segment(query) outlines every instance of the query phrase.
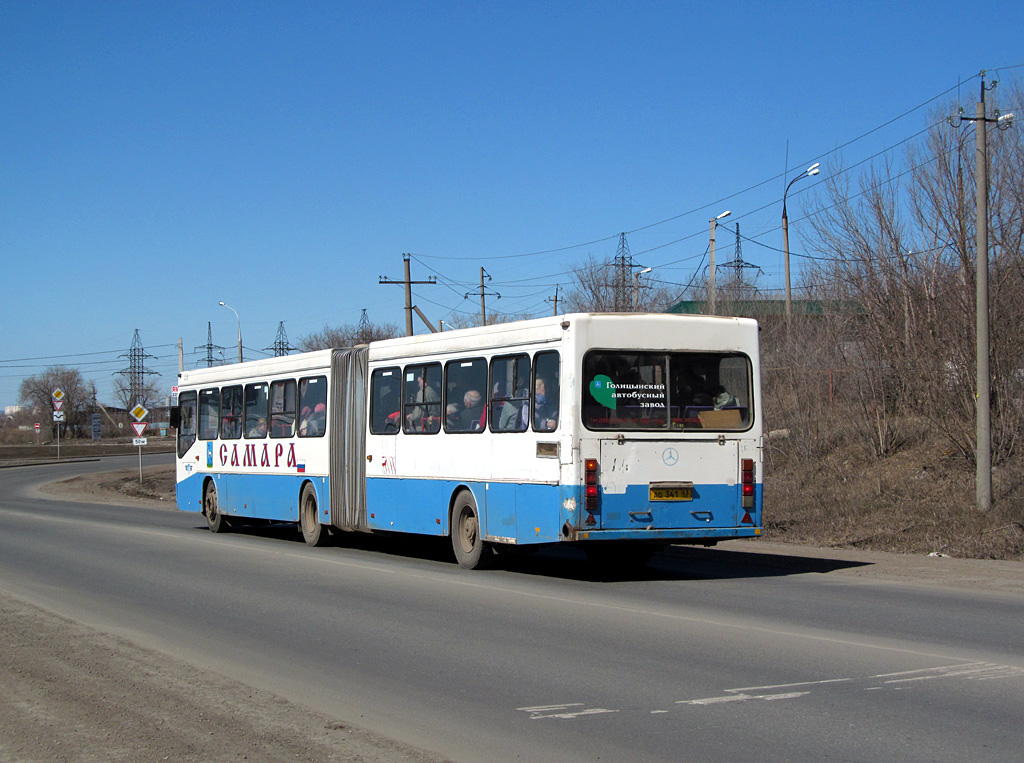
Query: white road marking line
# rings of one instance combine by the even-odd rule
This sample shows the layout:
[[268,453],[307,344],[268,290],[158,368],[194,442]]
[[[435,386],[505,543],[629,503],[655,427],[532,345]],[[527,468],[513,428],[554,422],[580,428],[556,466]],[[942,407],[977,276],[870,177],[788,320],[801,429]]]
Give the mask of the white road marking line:
[[[549,705],[517,708],[518,711],[530,712],[530,720],[547,719],[572,720],[579,717],[598,714],[615,713],[620,711],[603,708],[591,708],[567,712],[570,708],[583,707],[585,703],[570,703],[558,705]],[[553,711],[564,711],[562,712],[551,712]]]
[[750,692],[799,687],[818,687],[831,684],[875,682],[881,680],[883,685],[871,685],[863,688],[864,691],[897,690],[909,687],[897,685],[937,679],[987,680],[1024,676],[1024,668],[1000,664],[979,662],[949,665],[861,677],[846,677],[766,686],[726,689],[727,695],[690,700],[679,700],[676,704],[696,706],[713,705],[754,700],[766,700],[789,699],[809,695],[811,690],[794,692],[767,694],[754,694]]

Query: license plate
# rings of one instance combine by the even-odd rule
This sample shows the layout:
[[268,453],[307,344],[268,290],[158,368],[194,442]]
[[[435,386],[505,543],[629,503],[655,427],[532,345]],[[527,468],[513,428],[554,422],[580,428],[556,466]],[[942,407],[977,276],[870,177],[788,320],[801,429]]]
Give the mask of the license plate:
[[692,500],[692,488],[688,487],[670,488],[660,488],[650,487],[650,501],[688,501]]

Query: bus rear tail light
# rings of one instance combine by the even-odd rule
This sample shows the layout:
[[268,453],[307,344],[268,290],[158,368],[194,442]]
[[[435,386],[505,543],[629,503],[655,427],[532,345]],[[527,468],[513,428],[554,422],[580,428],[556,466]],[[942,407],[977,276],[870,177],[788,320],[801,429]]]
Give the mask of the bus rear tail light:
[[585,509],[587,513],[585,524],[590,525],[596,525],[596,520],[593,515],[598,509],[598,490],[597,479],[598,463],[596,459],[585,459],[584,488],[585,486]]
[[753,459],[741,459],[741,507],[745,509],[754,508],[755,484],[754,463]]

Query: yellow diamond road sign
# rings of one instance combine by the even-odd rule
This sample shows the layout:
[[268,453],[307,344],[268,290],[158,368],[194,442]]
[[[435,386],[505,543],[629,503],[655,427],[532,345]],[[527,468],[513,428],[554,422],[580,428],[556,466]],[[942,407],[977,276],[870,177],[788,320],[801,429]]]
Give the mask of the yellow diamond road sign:
[[130,410],[130,414],[138,421],[140,421],[145,418],[148,413],[148,410],[140,404],[137,404],[134,408]]
[[59,388],[55,388],[52,393],[52,399],[56,401],[64,400],[65,394],[63,390]]

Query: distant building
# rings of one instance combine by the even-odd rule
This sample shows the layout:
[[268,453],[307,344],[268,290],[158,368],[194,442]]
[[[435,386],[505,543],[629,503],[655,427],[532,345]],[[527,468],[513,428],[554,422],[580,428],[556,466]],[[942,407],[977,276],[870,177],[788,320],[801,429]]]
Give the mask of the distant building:
[[5,416],[11,417],[19,413],[24,410],[24,406],[20,405],[9,405],[5,407]]

